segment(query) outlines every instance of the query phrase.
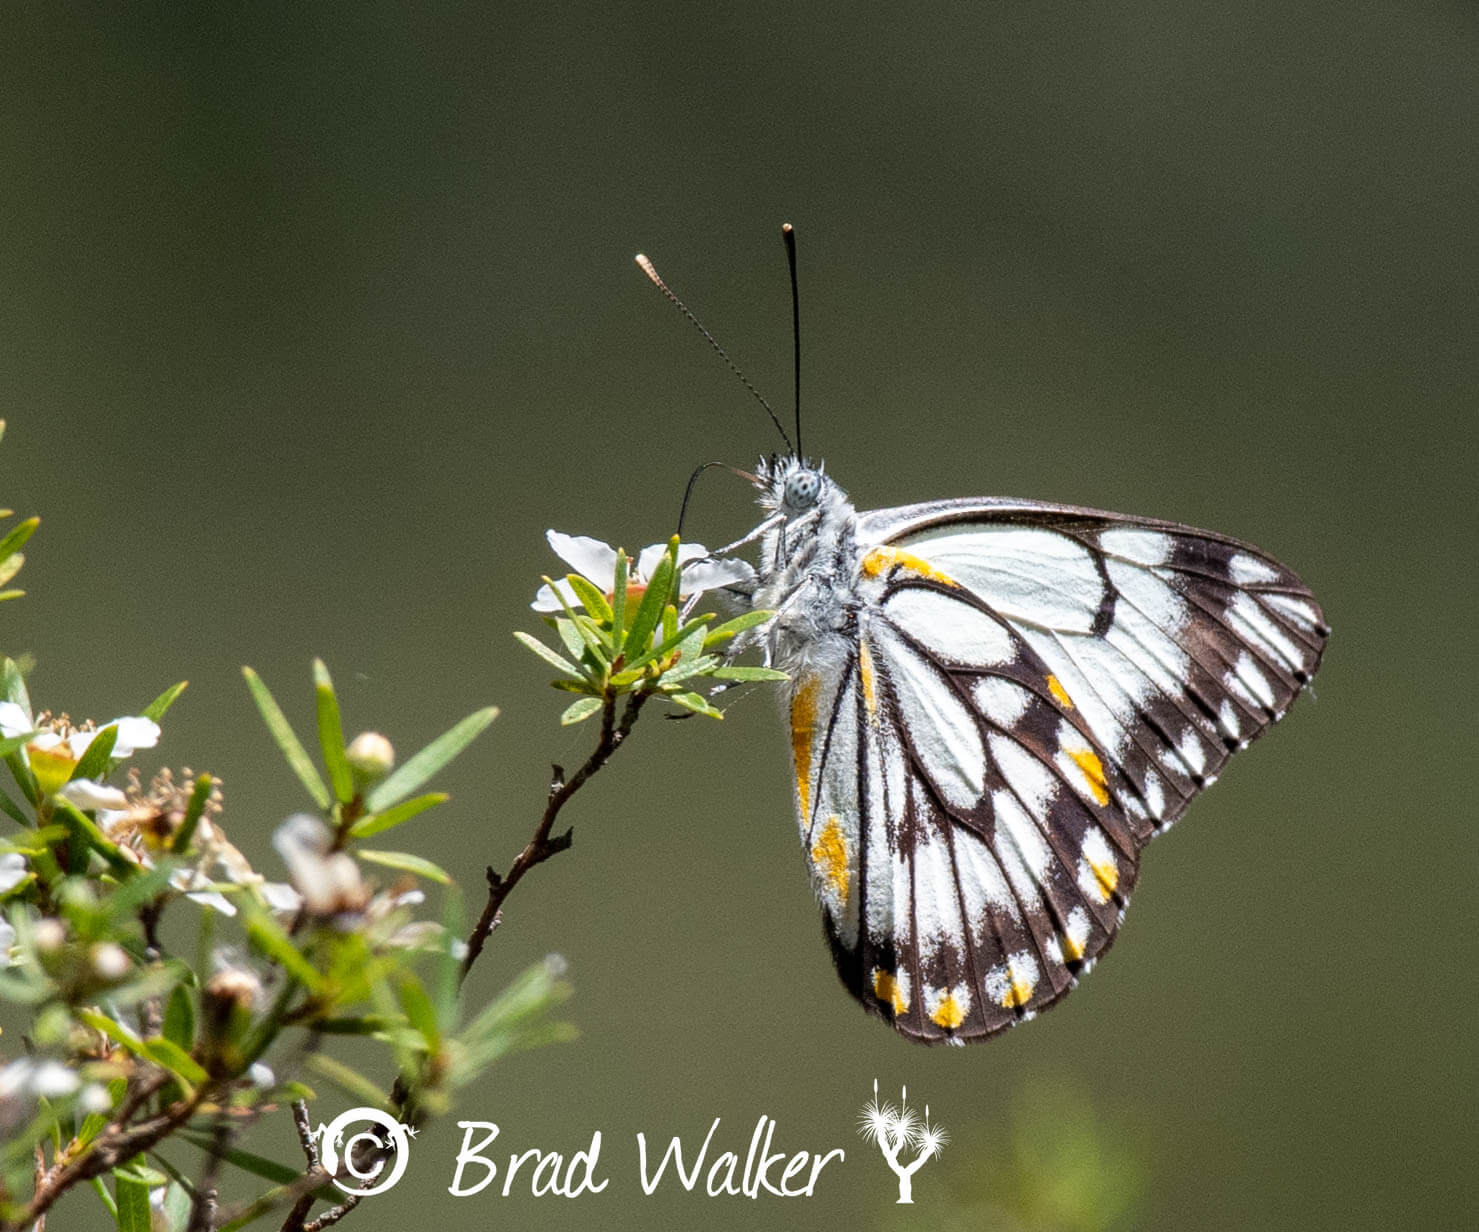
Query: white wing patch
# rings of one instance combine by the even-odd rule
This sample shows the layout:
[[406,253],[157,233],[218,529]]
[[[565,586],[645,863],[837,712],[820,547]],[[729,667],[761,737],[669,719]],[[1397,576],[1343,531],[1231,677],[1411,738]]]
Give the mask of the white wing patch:
[[1070,537],[1046,530],[979,526],[925,533],[907,540],[908,549],[974,592],[987,606],[1010,620],[1066,631],[1089,633],[1104,597],[1105,585],[1090,551]]

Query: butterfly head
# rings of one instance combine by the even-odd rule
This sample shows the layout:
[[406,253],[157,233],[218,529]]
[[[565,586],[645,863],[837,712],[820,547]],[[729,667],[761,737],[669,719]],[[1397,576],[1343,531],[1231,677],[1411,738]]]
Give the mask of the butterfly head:
[[759,501],[763,507],[783,515],[787,523],[817,512],[824,514],[830,506],[846,499],[841,490],[825,473],[825,465],[793,456],[773,457],[761,460],[754,477],[760,492]]

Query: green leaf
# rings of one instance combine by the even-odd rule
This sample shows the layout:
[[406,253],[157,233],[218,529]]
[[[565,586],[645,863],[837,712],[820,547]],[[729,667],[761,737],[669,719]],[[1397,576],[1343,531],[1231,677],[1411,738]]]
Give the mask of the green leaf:
[[350,830],[351,837],[359,839],[372,836],[399,825],[432,807],[442,804],[450,798],[447,793],[433,792],[412,798],[382,812],[368,815],[356,822]]
[[413,976],[408,973],[395,984],[396,997],[409,1023],[420,1035],[429,1054],[435,1055],[440,1052],[442,1044],[437,1015],[431,1000],[421,983]]
[[330,794],[280,708],[263,681],[251,667],[243,667],[243,674],[255,702],[272,736],[291,767],[315,803],[323,810],[328,810],[332,802]]
[[[278,1184],[288,1184],[300,1179],[303,1174],[302,1168],[289,1166],[261,1156],[234,1148],[220,1152],[222,1159],[250,1174]],[[216,1145],[212,1136],[186,1129],[180,1132],[178,1137],[202,1150],[215,1151]]]
[[767,667],[734,665],[717,667],[709,674],[712,678],[737,681],[781,681],[789,679],[788,673]]
[[399,802],[416,790],[451,761],[492,722],[499,712],[497,707],[490,706],[475,712],[462,720],[418,752],[368,794],[366,804],[371,812],[379,812]]
[[666,605],[673,578],[676,549],[670,544],[669,550],[661,559],[639,605],[626,638],[626,645],[634,656],[644,653]]
[[279,963],[284,969],[312,991],[319,991],[322,986],[322,979],[319,973],[296,946],[288,935],[265,910],[251,910],[245,925],[248,934],[262,952]]
[[10,532],[0,539],[0,560],[5,559],[25,544],[40,524],[40,517],[33,516],[17,524]]
[[74,767],[69,777],[69,781],[84,779],[100,781],[107,773],[112,752],[118,738],[118,729],[116,723],[104,728],[95,735]]
[[536,638],[524,632],[516,631],[513,636],[527,648],[563,674],[578,678],[582,675],[576,667]]
[[4,699],[14,702],[22,708],[27,715],[33,714],[21,667],[14,659],[6,657],[0,665],[0,692],[3,692]]
[[107,1210],[110,1216],[116,1223],[117,1215],[117,1205],[112,1195],[108,1190],[101,1177],[91,1177],[89,1183]]
[[136,1178],[125,1168],[113,1169],[118,1232],[152,1232],[152,1220],[149,1198],[149,1184]]
[[347,1065],[323,1053],[311,1053],[304,1060],[304,1065],[363,1104],[384,1110],[386,1106],[386,1094],[377,1084]]
[[187,851],[191,840],[210,797],[213,781],[209,774],[202,773],[196,781],[181,825],[172,839],[171,850],[175,852]]
[[193,1086],[198,1086],[209,1078],[204,1068],[179,1046],[165,1037],[155,1037],[142,1041],[141,1049],[148,1058]]
[[668,700],[686,709],[696,713],[717,719],[723,719],[723,713],[714,707],[701,695],[691,692],[686,692],[668,695]]
[[315,684],[317,724],[320,746],[333,790],[339,802],[347,804],[355,795],[353,775],[346,757],[340,710],[328,670],[321,659],[315,658],[313,662],[313,672]]
[[167,1188],[162,1208],[167,1227],[167,1232],[186,1232],[192,1211],[191,1197],[177,1178]]
[[194,1003],[189,991],[184,985],[176,985],[168,999],[162,1021],[162,1031],[165,1038],[181,1049],[187,1052],[193,1048],[195,1040],[195,1016]]
[[[588,629],[563,593],[557,588],[549,578],[542,579],[551,587],[567,618],[573,625],[588,649],[593,653],[599,654],[601,649],[599,639]],[[578,575],[569,575],[573,578]]]
[[625,638],[624,628],[629,570],[628,558],[623,548],[618,548],[614,574],[613,595],[611,617],[613,650],[618,653],[622,650]]
[[771,610],[757,609],[740,615],[717,626],[709,632],[705,643],[707,647],[732,637],[743,631],[764,623],[776,614]]
[[65,799],[57,798],[54,803],[55,813],[68,829],[75,844],[80,844],[80,850],[90,849],[99,853],[120,880],[133,877],[139,870],[137,865],[124,856],[118,846],[107,839],[93,821]]
[[29,826],[31,821],[17,803],[6,793],[0,790],[0,810],[10,817],[22,826]]
[[357,854],[366,861],[424,877],[445,885],[453,883],[451,876],[434,863],[421,857],[407,853],[364,849],[360,849]]
[[562,617],[554,618],[554,628],[561,640],[568,655],[578,663],[584,658],[589,646],[572,620]]
[[587,696],[576,700],[562,713],[560,720],[562,725],[572,725],[580,722],[602,711],[605,702],[600,698]]
[[624,665],[625,669],[638,668],[671,652],[704,626],[712,616],[704,616],[689,622],[680,629],[676,629],[660,643],[644,654],[631,659]]
[[142,711],[142,716],[158,723],[187,687],[188,681],[181,681],[167,689],[156,698]]
[[571,573],[566,579],[575,592],[586,612],[599,622],[608,622],[612,620],[613,611],[601,591],[585,577],[577,573]]

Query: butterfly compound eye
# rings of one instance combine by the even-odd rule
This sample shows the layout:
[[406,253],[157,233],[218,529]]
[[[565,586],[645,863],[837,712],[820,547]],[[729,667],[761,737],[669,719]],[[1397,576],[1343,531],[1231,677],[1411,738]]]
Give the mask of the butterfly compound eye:
[[821,480],[817,472],[809,470],[797,470],[788,476],[784,487],[783,498],[784,505],[790,512],[799,512],[809,509],[816,503],[821,487]]

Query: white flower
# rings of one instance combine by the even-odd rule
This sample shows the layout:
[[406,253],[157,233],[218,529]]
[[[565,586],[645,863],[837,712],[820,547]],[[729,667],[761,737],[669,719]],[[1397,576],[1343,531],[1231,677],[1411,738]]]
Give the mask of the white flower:
[[35,729],[31,718],[19,704],[9,700],[0,702],[0,738],[9,738],[30,733]]
[[[681,543],[678,549],[678,561],[683,567],[679,597],[687,598],[734,583],[754,579],[754,569],[739,559],[710,560],[708,550],[701,544]],[[546,538],[557,555],[605,594],[614,592],[617,551],[609,545],[589,537],[566,535],[550,529]],[[666,543],[647,546],[628,567],[628,589],[645,587],[669,547]],[[572,608],[581,607],[580,601],[567,581],[558,579],[554,584],[541,586],[531,607],[540,612],[563,611],[558,595],[562,595]]]
[[94,780],[85,778],[68,781],[56,794],[81,810],[122,810],[128,807],[129,801],[124,792],[117,788],[103,785]]
[[29,873],[26,857],[18,852],[8,852],[0,856],[0,894],[6,893],[25,880]]
[[70,1094],[81,1086],[81,1079],[75,1071],[55,1060],[28,1058],[13,1061],[0,1070],[0,1101],[11,1099],[24,1094],[53,1098]]

